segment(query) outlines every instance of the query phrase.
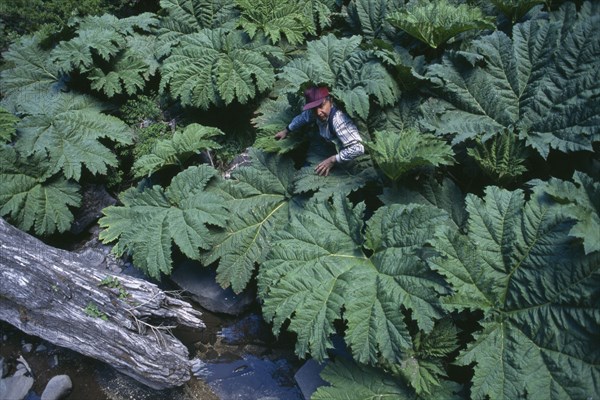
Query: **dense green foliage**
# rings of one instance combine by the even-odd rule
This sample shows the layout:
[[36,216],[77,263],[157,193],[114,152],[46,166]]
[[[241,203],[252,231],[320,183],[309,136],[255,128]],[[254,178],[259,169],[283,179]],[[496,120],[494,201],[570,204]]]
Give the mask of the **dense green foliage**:
[[253,38],[256,36],[257,32],[261,32],[275,44],[285,39],[292,44],[302,44],[305,34],[310,34],[314,35],[316,31],[312,14],[312,7],[311,3],[298,0],[290,0],[286,1],[276,0],[262,0],[258,1],[242,0],[237,0],[237,4],[241,7],[241,11],[240,26]]
[[195,154],[201,151],[209,149],[217,149],[221,146],[210,138],[224,134],[219,129],[206,127],[196,124],[190,124],[182,131],[175,132],[171,138],[157,141],[149,154],[146,154],[136,160],[133,165],[134,174],[136,177],[149,176],[163,168],[170,165],[176,165],[183,168],[187,160]]
[[390,14],[388,18],[390,23],[432,47],[436,48],[455,36],[463,32],[474,29],[495,29],[492,18],[485,17],[481,11],[466,4],[455,5],[447,0],[430,1],[418,0],[411,0],[401,9]]
[[374,160],[385,175],[392,180],[396,181],[407,172],[416,168],[429,166],[436,167],[442,165],[451,165],[453,162],[453,152],[450,146],[443,141],[430,134],[422,134],[416,130],[407,130],[402,132],[384,131],[376,131],[373,136],[375,143],[369,143],[368,146]]
[[40,31],[45,34],[53,34],[66,26],[70,18],[76,16],[95,15],[118,10],[135,0],[1,0],[0,5],[0,47],[4,49],[6,38],[13,41],[19,35]]
[[[76,70],[89,78],[93,89],[104,92],[107,96],[111,97],[122,92],[133,94],[144,87],[147,79],[154,74],[158,66],[153,47],[155,42],[154,36],[144,35],[140,33],[150,33],[150,28],[158,23],[158,19],[150,13],[121,19],[108,14],[100,16],[89,16],[81,18],[71,18],[68,23],[63,22],[65,30],[70,29],[76,31],[75,36],[69,40],[63,40],[52,50],[50,58],[53,62],[53,69],[66,73]],[[101,9],[98,4],[96,12]]]
[[546,159],[551,148],[566,152],[592,149],[592,144],[600,139],[597,126],[600,117],[594,94],[598,92],[598,73],[597,62],[600,50],[600,17],[598,4],[585,3],[579,15],[573,4],[568,3],[558,12],[555,19],[535,19],[513,26],[512,37],[500,30],[474,41],[467,52],[449,53],[440,64],[432,64],[425,75],[437,88],[439,98],[431,99],[425,109],[426,124],[440,134],[455,134],[454,144],[482,133],[485,140],[506,128],[516,128],[520,137]]
[[[217,283],[238,293],[256,285],[264,316],[276,333],[293,332],[298,356],[330,361],[321,376],[332,386],[318,388],[314,399],[517,399],[588,399],[600,394],[600,312],[598,308],[600,281],[600,67],[600,2],[544,2],[529,0],[480,2],[444,1],[323,1],[168,0],[122,8],[123,2],[113,2],[123,15],[99,14],[108,4],[86,0],[71,20],[47,1],[54,29],[50,36],[31,13],[33,36],[17,37],[3,54],[0,76],[0,215],[22,229],[46,236],[68,231],[81,201],[81,187],[92,182],[123,189],[118,204],[103,210],[100,238],[154,279],[169,275],[180,258],[194,259],[217,272]],[[309,126],[278,141],[273,138],[301,110],[303,89],[312,84],[327,84],[337,105],[352,116],[365,142],[366,154],[349,163],[336,164],[327,178],[315,174],[314,167],[337,150]],[[246,161],[224,172],[233,148],[245,149]],[[334,349],[334,335],[343,344]],[[75,5],[63,1],[64,11]]]

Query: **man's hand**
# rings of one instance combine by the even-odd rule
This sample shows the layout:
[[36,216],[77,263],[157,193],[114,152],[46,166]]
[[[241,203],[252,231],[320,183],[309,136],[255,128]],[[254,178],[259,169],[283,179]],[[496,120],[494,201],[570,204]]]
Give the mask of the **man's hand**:
[[329,172],[335,163],[336,161],[336,156],[334,155],[324,160],[320,163],[319,163],[315,169],[315,171],[318,175],[323,176],[328,176]]
[[283,130],[276,133],[274,137],[276,140],[280,140],[285,138],[287,136],[288,132],[287,128],[284,128]]

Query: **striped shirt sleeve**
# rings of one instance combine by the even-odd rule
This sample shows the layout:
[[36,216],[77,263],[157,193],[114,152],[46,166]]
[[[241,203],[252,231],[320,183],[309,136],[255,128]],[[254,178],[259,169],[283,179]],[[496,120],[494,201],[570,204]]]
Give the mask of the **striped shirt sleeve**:
[[332,123],[341,145],[340,151],[336,156],[336,162],[342,162],[349,161],[363,154],[364,154],[364,147],[358,129],[351,119],[344,112],[337,112],[333,117]]

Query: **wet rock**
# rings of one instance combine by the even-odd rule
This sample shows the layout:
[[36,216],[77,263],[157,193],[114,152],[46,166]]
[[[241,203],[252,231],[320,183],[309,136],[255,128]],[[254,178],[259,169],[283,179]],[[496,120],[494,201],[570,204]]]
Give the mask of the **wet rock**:
[[191,261],[185,261],[176,267],[171,276],[172,281],[176,283],[179,287],[190,293],[192,299],[204,308],[212,312],[233,315],[239,315],[248,309],[255,302],[255,294],[248,290],[236,295],[231,288],[223,289],[216,281],[216,271],[212,268],[204,267],[200,263]]
[[32,387],[34,383],[34,379],[32,377],[24,375],[15,375],[7,378],[0,379],[0,399],[7,400],[23,400],[29,391]]
[[317,389],[319,387],[328,384],[319,376],[325,365],[325,363],[321,364],[312,359],[310,359],[297,371],[294,377],[297,384],[301,391],[304,398],[308,400]]
[[47,347],[43,344],[40,344],[36,347],[35,352],[38,353],[42,353],[47,351]]
[[223,327],[219,334],[223,339],[223,343],[233,345],[237,344],[258,343],[262,344],[266,342],[273,342],[275,340],[270,327],[264,320],[261,315],[252,313],[252,314],[247,315],[230,325]]
[[108,193],[103,185],[93,184],[83,187],[82,205],[75,214],[73,223],[71,227],[70,232],[76,235],[83,233],[88,228],[95,223],[102,216],[101,212],[103,208],[116,204],[117,200]]
[[25,353],[29,353],[31,352],[33,348],[33,344],[29,343],[23,343],[22,346],[22,351]]
[[72,388],[72,381],[68,375],[57,375],[52,378],[48,383],[45,388],[41,396],[41,400],[58,400],[63,398],[69,394]]
[[48,360],[49,366],[50,368],[54,368],[58,367],[59,363],[58,355],[56,354],[55,353],[49,361]]

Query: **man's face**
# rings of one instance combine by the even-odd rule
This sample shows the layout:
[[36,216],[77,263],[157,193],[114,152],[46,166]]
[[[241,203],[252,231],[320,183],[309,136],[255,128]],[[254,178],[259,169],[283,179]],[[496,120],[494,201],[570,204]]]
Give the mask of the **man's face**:
[[329,99],[325,99],[321,105],[313,109],[317,117],[318,118],[322,121],[326,121],[328,118],[332,107],[332,103]]

